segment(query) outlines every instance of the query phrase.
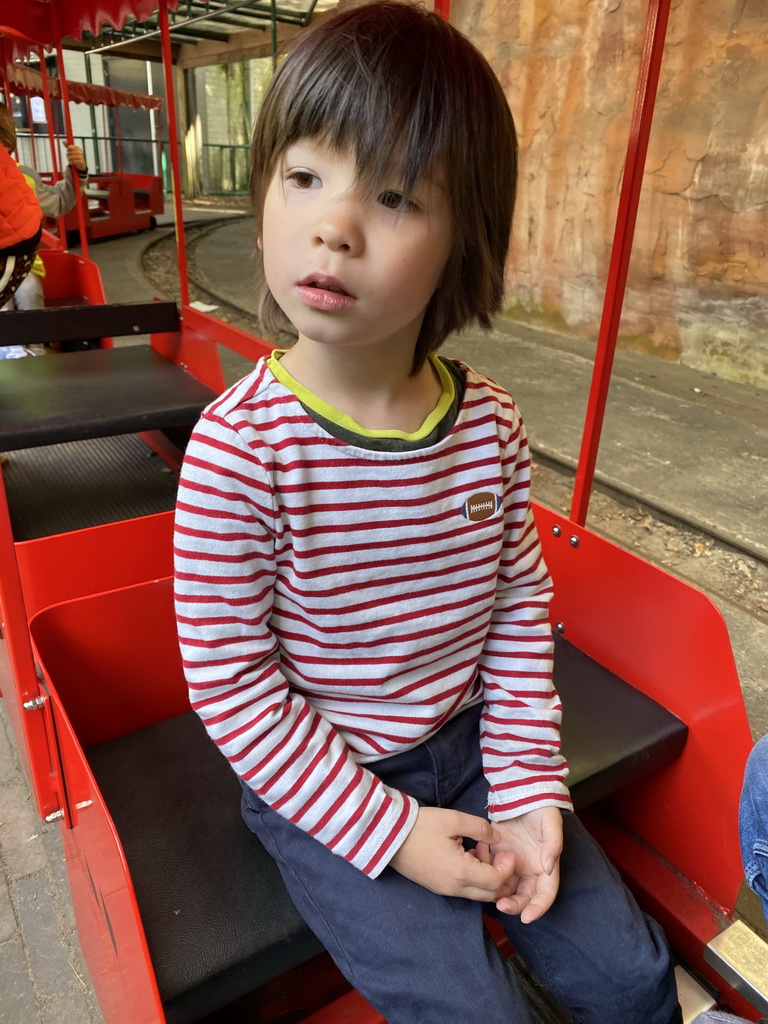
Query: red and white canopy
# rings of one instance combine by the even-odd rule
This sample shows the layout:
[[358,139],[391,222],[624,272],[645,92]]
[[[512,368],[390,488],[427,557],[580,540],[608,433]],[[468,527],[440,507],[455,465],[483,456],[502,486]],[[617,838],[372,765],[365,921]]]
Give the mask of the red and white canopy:
[[[73,101],[90,105],[123,106],[138,109],[151,109],[158,110],[162,108],[162,97],[120,90],[103,86],[75,81],[68,81],[69,98]],[[38,71],[20,64],[12,64],[6,68],[6,81],[11,92],[17,95],[44,96],[42,77]],[[61,99],[60,79],[51,77],[48,81],[50,95],[54,99]]]
[[[32,47],[51,47],[66,36],[78,38],[86,31],[97,37],[105,24],[120,30],[131,16],[142,22],[157,10],[158,0],[20,0],[0,0],[0,35],[6,38],[6,62],[24,57]],[[179,0],[169,0],[169,8],[177,10]]]

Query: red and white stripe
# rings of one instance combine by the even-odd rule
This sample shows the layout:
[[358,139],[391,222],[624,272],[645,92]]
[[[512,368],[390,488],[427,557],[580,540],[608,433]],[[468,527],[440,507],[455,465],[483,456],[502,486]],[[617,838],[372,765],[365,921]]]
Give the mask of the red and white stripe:
[[[489,813],[497,821],[546,805],[570,807],[559,743],[560,704],[551,682],[552,648],[547,612],[551,586],[529,509],[530,461],[522,423],[510,396],[491,381],[468,368],[463,405],[450,435],[432,447],[403,454],[360,449],[330,436],[263,363],[206,409],[188,448],[178,496],[175,539],[177,620],[192,706],[237,773],[271,806],[371,876],[379,874],[411,829],[418,810],[414,799],[384,786],[364,765],[420,743],[464,707],[484,701],[482,748],[491,789]],[[465,500],[485,491],[501,497],[500,511],[475,523],[461,515]]]

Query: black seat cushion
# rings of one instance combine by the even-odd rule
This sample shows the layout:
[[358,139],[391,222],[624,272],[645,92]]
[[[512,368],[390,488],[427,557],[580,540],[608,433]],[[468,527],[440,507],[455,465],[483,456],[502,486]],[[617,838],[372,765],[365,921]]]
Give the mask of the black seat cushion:
[[622,680],[562,638],[556,635],[554,681],[563,705],[562,748],[570,767],[568,783],[576,810],[584,808],[672,762],[681,754],[689,731],[683,722],[648,696]]
[[[240,784],[192,711],[90,749],[87,755],[121,837],[131,872],[169,1024],[185,1024],[227,1003],[319,952],[321,947],[303,923],[289,899],[273,861],[240,819]],[[570,782],[576,806],[583,807],[673,760],[681,750],[688,730],[677,718],[564,641],[557,640],[556,679],[564,704],[563,746],[571,765]]]
[[192,711],[87,750],[88,758],[119,833],[128,860],[163,1003],[169,1024],[185,1024],[213,1011],[321,951],[322,947],[295,910],[272,859],[245,825],[240,814],[240,783]]
[[56,356],[0,361],[0,451],[8,452],[16,449],[194,424],[205,406],[217,396],[195,378],[148,346],[140,344],[118,348],[95,349]]

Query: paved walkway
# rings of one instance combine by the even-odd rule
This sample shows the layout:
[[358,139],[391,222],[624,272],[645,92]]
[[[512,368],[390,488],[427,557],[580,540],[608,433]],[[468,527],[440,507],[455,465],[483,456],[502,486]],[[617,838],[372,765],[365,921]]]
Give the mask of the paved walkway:
[[[728,383],[679,366],[628,353],[618,353],[598,470],[598,478],[622,493],[641,496],[643,501],[768,560],[768,391]],[[102,1019],[92,993],[77,942],[65,872],[58,825],[46,825],[37,817],[0,702],[0,1024],[100,1024]],[[571,466],[578,454],[592,355],[590,344],[505,323],[489,337],[472,334],[450,342],[444,351],[461,357],[496,378],[514,394],[524,412],[534,447],[542,454]],[[196,245],[197,264],[212,292],[245,309],[252,307],[248,258],[253,248],[252,222],[242,217],[212,231]],[[90,254],[101,269],[109,302],[151,299],[156,292],[140,271],[140,253],[153,236],[143,234],[92,246]],[[734,609],[729,625],[745,657],[747,684],[764,688],[768,628]],[[188,207],[188,216],[200,219],[219,218],[232,210]]]

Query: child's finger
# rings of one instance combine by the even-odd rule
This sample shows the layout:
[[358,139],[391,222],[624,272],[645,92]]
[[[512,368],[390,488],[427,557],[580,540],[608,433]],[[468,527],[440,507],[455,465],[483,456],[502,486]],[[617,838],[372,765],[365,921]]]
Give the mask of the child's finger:
[[491,864],[490,848],[487,843],[477,843],[474,849],[470,851],[475,857],[483,863],[487,864]]
[[460,811],[451,811],[452,817],[450,826],[455,836],[472,839],[490,846],[500,841],[500,835],[489,821],[483,818]]

